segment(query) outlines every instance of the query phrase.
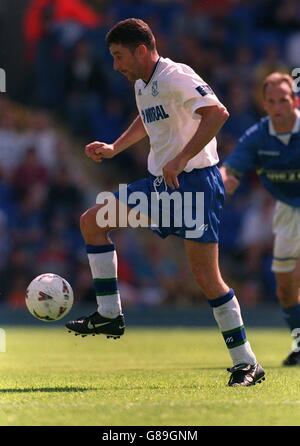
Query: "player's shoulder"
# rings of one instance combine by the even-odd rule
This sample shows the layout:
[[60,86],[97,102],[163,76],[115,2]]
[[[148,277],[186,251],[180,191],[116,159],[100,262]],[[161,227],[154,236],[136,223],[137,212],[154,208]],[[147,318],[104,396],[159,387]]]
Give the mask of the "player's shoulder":
[[189,66],[183,63],[177,62],[174,61],[169,58],[161,58],[160,61],[161,65],[161,69],[160,72],[162,76],[165,76],[172,80],[179,79],[183,79],[186,77],[195,77],[199,79],[201,79],[199,75]]
[[250,146],[254,149],[259,147],[261,143],[261,141],[264,137],[265,134],[268,133],[268,117],[264,117],[247,129],[241,136],[238,140],[238,143],[240,147],[245,147],[248,149]]
[[259,137],[267,131],[268,127],[269,120],[268,116],[265,116],[258,121],[246,130],[240,139],[240,141],[242,141],[249,138],[254,138]]

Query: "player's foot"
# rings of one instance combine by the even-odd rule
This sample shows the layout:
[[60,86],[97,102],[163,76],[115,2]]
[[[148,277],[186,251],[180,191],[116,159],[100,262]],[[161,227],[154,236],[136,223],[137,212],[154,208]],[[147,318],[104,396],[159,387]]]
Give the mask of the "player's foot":
[[262,367],[257,363],[253,365],[246,364],[242,363],[226,370],[232,373],[227,386],[237,387],[238,386],[250,386],[260,382],[265,379],[265,373]]
[[300,352],[292,351],[283,362],[282,364],[285,366],[293,366],[300,365]]
[[107,338],[111,337],[116,339],[123,335],[125,330],[125,322],[124,317],[122,314],[113,319],[108,318],[101,316],[97,311],[89,315],[67,323],[66,327],[70,332],[74,332],[76,336],[77,335],[85,336],[90,335],[103,334],[107,336]]

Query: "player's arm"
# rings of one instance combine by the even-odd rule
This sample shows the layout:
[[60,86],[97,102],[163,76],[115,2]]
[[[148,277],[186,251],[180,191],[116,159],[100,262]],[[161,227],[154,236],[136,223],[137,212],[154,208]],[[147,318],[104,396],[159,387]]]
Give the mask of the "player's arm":
[[85,152],[87,156],[97,162],[101,162],[104,158],[111,158],[115,156],[121,152],[139,141],[144,138],[147,134],[141,118],[139,114],[128,128],[113,144],[109,144],[102,142],[96,141],[89,144],[85,147]]
[[256,158],[257,148],[260,144],[258,129],[257,124],[246,131],[239,140],[237,145],[233,152],[225,159],[220,170],[226,191],[229,194],[233,194],[240,184],[240,181],[244,173],[248,172],[254,169],[258,162]]
[[192,138],[180,153],[164,167],[163,172],[166,183],[171,187],[179,188],[179,185],[177,175],[183,171],[188,161],[196,155],[215,137],[229,116],[227,109],[220,103],[215,105],[199,108],[194,112],[201,115],[201,121],[197,130]]
[[232,195],[240,185],[239,174],[232,169],[228,166],[226,165],[222,165],[224,166],[220,167],[220,171],[223,181],[226,192],[230,195]]

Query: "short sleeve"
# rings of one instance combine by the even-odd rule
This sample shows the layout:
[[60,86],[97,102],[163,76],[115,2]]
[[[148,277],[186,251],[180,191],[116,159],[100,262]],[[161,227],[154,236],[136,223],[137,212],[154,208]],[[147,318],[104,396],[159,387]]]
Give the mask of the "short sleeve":
[[257,146],[258,128],[257,124],[246,131],[239,140],[237,145],[233,152],[224,160],[223,164],[233,170],[238,176],[248,171],[255,169],[257,162]]
[[190,69],[190,71],[180,70],[173,73],[172,80],[172,84],[169,86],[172,88],[177,99],[196,119],[200,118],[199,115],[195,114],[195,111],[200,108],[209,106],[220,105],[220,102],[209,85],[199,76],[194,71]]

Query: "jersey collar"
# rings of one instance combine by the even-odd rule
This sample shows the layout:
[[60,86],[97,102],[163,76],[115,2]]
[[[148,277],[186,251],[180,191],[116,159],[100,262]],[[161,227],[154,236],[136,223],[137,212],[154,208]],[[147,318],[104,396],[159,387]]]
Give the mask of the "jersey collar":
[[[289,134],[298,133],[300,130],[300,110],[296,109],[296,114],[297,116],[295,121],[294,126],[291,132],[281,133],[278,135],[285,135]],[[269,117],[268,124],[269,130],[269,134],[273,136],[277,136],[278,134],[275,129],[273,125],[272,121]]]
[[159,64],[161,57],[159,57],[157,61],[158,62],[156,62],[150,77],[148,81],[146,82],[143,80],[142,80],[145,85],[144,86],[145,89],[147,86],[153,78],[157,70],[157,68]]

